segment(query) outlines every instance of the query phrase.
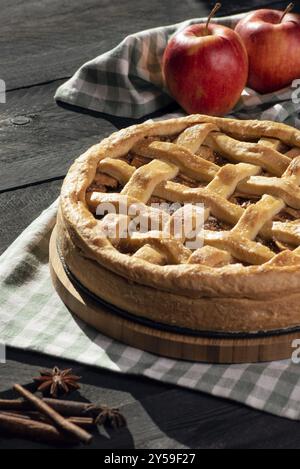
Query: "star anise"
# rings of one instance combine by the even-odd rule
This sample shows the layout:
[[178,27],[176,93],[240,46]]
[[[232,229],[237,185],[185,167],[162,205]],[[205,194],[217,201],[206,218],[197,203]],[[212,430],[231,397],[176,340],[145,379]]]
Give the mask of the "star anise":
[[49,393],[51,397],[57,398],[59,394],[67,394],[72,391],[80,388],[78,381],[82,378],[73,374],[72,373],[72,369],[61,370],[57,367],[54,367],[52,371],[44,370],[40,372],[40,377],[34,379],[39,385],[37,390],[43,393]]
[[111,408],[107,406],[101,406],[101,410],[99,414],[95,419],[95,424],[98,425],[102,425],[110,427],[114,429],[120,428],[126,426],[127,424],[125,417],[121,414],[118,408]]

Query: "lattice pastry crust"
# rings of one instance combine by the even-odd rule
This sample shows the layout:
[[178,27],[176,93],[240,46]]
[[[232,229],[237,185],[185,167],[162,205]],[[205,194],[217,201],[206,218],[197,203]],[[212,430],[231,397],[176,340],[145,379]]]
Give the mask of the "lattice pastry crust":
[[[59,248],[70,270],[89,289],[106,300],[133,313],[159,321],[202,330],[249,331],[276,329],[300,324],[300,131],[285,125],[271,122],[234,120],[197,115],[157,122],[150,121],[119,131],[91,148],[75,161],[66,178],[62,190],[58,220]],[[204,204],[204,245],[194,250],[187,247],[184,238],[163,236],[167,226],[171,232],[177,212],[169,215],[160,209],[153,209],[149,204],[155,200],[189,205]],[[131,205],[138,204],[143,215],[157,218],[158,227],[156,231],[130,233],[125,237],[109,235],[111,227],[119,227],[125,219],[130,222],[130,216],[119,213],[121,199],[125,196]],[[99,204],[112,204],[118,211],[98,218],[94,212]]]

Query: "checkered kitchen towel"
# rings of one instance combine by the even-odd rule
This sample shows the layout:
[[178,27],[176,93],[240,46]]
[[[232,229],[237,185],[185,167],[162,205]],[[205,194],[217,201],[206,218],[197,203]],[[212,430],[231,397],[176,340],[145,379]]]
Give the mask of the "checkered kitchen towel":
[[[99,56],[83,65],[76,74],[58,89],[55,96],[56,100],[91,110],[128,118],[141,118],[164,108],[173,101],[164,87],[160,64],[164,50],[170,37],[176,32],[191,24],[206,22],[205,18],[189,20],[179,24],[147,30],[129,36],[113,50]],[[240,101],[232,114],[239,118],[256,118],[285,122],[300,128],[300,121],[297,116],[300,111],[300,79],[292,86],[271,94],[261,95],[248,88],[245,89]],[[219,18],[213,20],[233,28],[245,14]]]
[[35,351],[58,357],[74,360],[81,363],[109,369],[118,372],[142,375],[161,381],[178,385],[241,402],[253,407],[281,416],[300,420],[300,365],[292,364],[290,360],[266,364],[226,365],[214,365],[193,363],[163,358],[118,343],[98,333],[74,317],[64,305],[54,290],[50,277],[48,261],[48,247],[50,234],[55,222],[57,201],[37,219],[11,246],[0,258],[0,342],[17,348]]

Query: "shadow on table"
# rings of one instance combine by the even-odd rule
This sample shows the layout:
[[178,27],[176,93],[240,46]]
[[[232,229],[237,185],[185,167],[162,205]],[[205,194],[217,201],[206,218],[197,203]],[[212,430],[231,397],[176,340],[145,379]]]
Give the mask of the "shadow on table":
[[158,118],[170,113],[176,112],[180,112],[180,108],[178,106],[175,102],[160,110],[148,115],[138,119],[129,118],[123,117],[119,117],[112,115],[98,112],[90,110],[58,101],[57,104],[64,109],[70,111],[83,114],[87,114],[97,118],[105,119],[113,125],[118,129],[121,129],[133,125],[142,123],[149,119],[153,119]]

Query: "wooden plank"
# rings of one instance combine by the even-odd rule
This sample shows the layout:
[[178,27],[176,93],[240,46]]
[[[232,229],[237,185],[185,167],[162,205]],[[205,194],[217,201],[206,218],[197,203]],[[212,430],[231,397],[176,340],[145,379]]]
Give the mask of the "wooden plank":
[[[92,145],[100,141],[117,129],[139,122],[132,119],[114,117],[98,113],[91,113],[68,106],[62,107],[57,105],[52,98],[61,81],[8,92],[8,102],[4,107],[0,119],[1,146],[0,151],[0,193],[19,187],[64,177],[72,162],[83,152]],[[165,111],[159,111],[156,115],[161,115]]]
[[[53,83],[28,89],[23,89],[8,93],[8,101],[3,110],[0,120],[1,145],[0,152],[0,192],[17,187],[55,178],[63,177],[74,159],[80,155],[87,148],[115,130],[114,126],[106,120],[85,114],[68,111],[58,106],[52,98],[59,83]],[[20,115],[22,119],[22,125],[17,125]]]
[[133,402],[125,409],[130,423],[130,415],[135,415],[135,425],[140,429],[139,433],[131,430],[136,446],[148,449],[170,449],[183,447],[200,449],[277,448],[298,448],[300,443],[300,437],[298,433],[299,422],[294,422],[255,411],[244,406],[198,393],[194,393],[178,388],[151,397],[147,397],[141,401],[142,408],[147,412],[151,419],[159,428],[160,432],[152,426],[147,426],[149,421]]
[[[189,18],[207,16],[215,1],[206,2],[195,0],[186,0],[168,1],[154,0],[150,2],[138,0],[123,0],[117,3],[106,0],[84,0],[75,0],[64,2],[57,0],[29,0],[25,2],[6,0],[1,0],[1,29],[0,38],[1,60],[1,78],[6,81],[7,89],[14,89],[61,78],[71,76],[81,64],[117,45],[125,36],[140,30],[183,21]],[[287,2],[274,2],[259,0],[252,0],[251,4],[240,1],[235,2],[224,0],[220,15],[225,15],[267,5],[285,5]]]
[[62,181],[59,180],[48,183],[8,192],[0,195],[0,211],[1,215],[0,230],[0,256],[9,246],[30,223],[39,216],[41,212],[49,206],[59,195]]
[[[120,407],[128,422],[128,428],[117,432],[112,431],[102,432],[95,439],[92,448],[120,449],[125,448],[163,449],[196,448],[219,449],[264,448],[291,449],[300,447],[299,423],[262,413],[233,402],[157,382],[140,377],[139,378],[110,372],[90,367],[84,367],[72,362],[52,358],[27,352],[8,349],[7,365],[1,365],[0,397],[5,398],[13,398],[11,388],[15,382],[28,385],[41,369],[50,368],[56,365],[62,368],[72,367],[77,374],[83,377],[83,384],[80,393],[81,399]],[[0,438],[0,449],[9,448],[43,448],[47,446],[18,439]],[[79,398],[79,393],[74,393],[74,399]]]

